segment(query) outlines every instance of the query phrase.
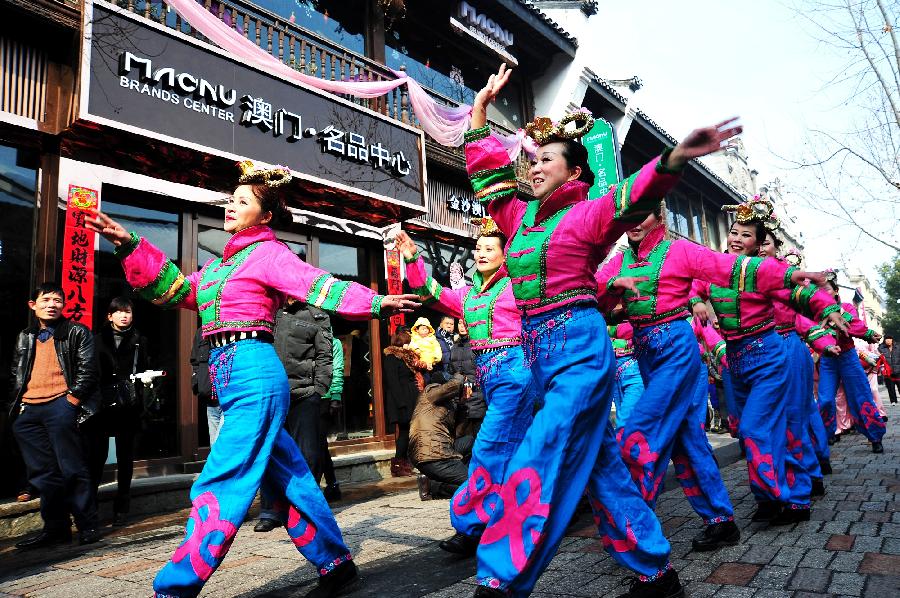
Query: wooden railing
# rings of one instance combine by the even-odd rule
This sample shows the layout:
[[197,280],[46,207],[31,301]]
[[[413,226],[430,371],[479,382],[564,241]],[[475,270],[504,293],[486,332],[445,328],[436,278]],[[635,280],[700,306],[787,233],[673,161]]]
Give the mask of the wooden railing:
[[[341,80],[384,81],[396,78],[393,72],[384,65],[341,47],[333,42],[278,15],[244,0],[202,0],[204,6],[221,20],[273,56],[300,72],[328,80]],[[116,0],[115,4],[129,11],[201,40],[210,42],[161,0]],[[405,85],[381,97],[370,99],[361,99],[345,96],[350,101],[369,108],[398,121],[419,127],[419,123],[411,109]],[[448,98],[431,90],[426,90],[434,99],[446,105],[459,105]],[[516,165],[520,177],[524,180],[527,164],[522,157]],[[500,132],[509,133],[503,126],[492,123]]]

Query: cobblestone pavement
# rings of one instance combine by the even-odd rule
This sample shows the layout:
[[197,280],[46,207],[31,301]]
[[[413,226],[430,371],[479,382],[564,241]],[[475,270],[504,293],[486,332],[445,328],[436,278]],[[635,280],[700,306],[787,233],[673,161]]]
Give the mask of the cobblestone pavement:
[[[836,445],[833,458],[834,474],[826,478],[827,495],[815,503],[810,522],[771,530],[748,522],[753,506],[742,461],[722,469],[743,533],[741,544],[711,553],[691,553],[690,540],[702,527],[678,489],[662,495],[657,510],[673,548],[673,561],[691,597],[757,597],[866,596],[888,598],[900,595],[900,436],[893,421],[900,421],[900,408],[891,404],[884,455],[874,455],[860,435],[847,436]],[[472,596],[474,562],[452,558],[439,550],[435,542],[450,535],[446,501],[421,502],[415,492],[409,490],[336,507],[337,519],[363,573],[364,584],[350,596],[426,596],[441,597]],[[97,596],[149,596],[151,579],[181,538],[186,511],[145,520],[106,537],[101,544],[88,547],[70,546],[35,554],[0,547],[0,596],[64,597]],[[244,525],[223,565],[206,585],[203,596],[284,598],[304,595],[314,584],[315,570],[299,557],[285,534],[277,530],[265,535],[252,532],[252,522]],[[534,596],[608,596],[624,591],[627,575],[601,549],[588,515],[583,515],[571,526],[558,554],[537,586]]]

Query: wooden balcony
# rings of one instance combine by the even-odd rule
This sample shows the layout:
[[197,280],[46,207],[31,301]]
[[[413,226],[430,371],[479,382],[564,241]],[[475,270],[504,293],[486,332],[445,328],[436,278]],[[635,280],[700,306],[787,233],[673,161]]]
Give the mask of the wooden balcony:
[[[383,81],[397,78],[393,72],[382,64],[341,47],[327,39],[278,15],[244,0],[203,0],[204,6],[221,20],[273,56],[300,72],[327,80],[354,81]],[[203,35],[160,0],[115,0],[115,4],[135,14],[209,43]],[[345,96],[349,100],[404,123],[418,126],[418,122],[411,108],[405,87],[400,87],[379,98],[361,99]],[[448,166],[464,167],[462,148],[448,148],[438,145],[428,138],[428,150]],[[520,158],[516,165],[519,178],[523,180],[528,167],[526,160]],[[449,99],[431,90],[427,90],[437,101],[446,105],[458,105]],[[507,134],[511,131],[492,123],[497,130]]]

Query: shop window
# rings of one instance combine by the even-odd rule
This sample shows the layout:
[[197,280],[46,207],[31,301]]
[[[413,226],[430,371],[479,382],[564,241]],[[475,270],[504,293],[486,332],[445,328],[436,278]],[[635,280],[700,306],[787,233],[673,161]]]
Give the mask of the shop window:
[[[13,350],[18,333],[30,324],[28,302],[33,283],[31,278],[35,201],[38,161],[36,153],[7,146],[0,145],[0,209],[4,215],[0,223],[0,293],[0,391],[3,397],[8,397],[11,389],[10,371]],[[11,496],[23,487],[25,475],[24,466],[18,454],[4,409],[0,415],[0,452],[4,457],[0,470],[0,496]]]
[[666,198],[668,226],[671,231],[688,238],[690,233],[689,226],[689,206],[687,200],[679,194],[671,193]]
[[[113,254],[114,246],[101,237],[96,253],[93,320],[95,333],[107,324],[106,310],[111,299],[117,296],[131,296],[135,301],[134,326],[147,340],[147,352],[151,368],[166,371],[166,376],[155,381],[152,392],[145,393],[136,445],[135,459],[153,459],[178,455],[178,384],[181,368],[178,358],[177,310],[162,309],[136,296],[126,280],[119,260]],[[106,186],[101,196],[102,210],[126,228],[149,240],[177,264],[181,265],[180,242],[180,213],[140,207],[122,202],[124,190]],[[115,462],[115,452],[110,450],[108,463]]]
[[[406,22],[386,33],[385,64],[396,71],[403,65],[408,74],[424,87],[458,104],[472,104],[476,95],[493,71],[452,46],[450,42],[435,38],[432,28],[418,27]],[[487,116],[493,122],[512,130],[523,128],[521,103],[522,90],[514,78],[504,88],[494,104],[489,105]]]
[[695,198],[690,200],[689,200],[691,212],[691,231],[690,235],[692,239],[698,243],[703,244],[705,243],[702,220],[703,220],[702,203],[700,199]]
[[[338,317],[331,317],[333,334],[342,344],[345,364],[341,414],[328,430],[329,440],[343,440],[369,437],[374,435],[375,427],[374,408],[374,396],[372,388],[372,349],[368,322],[351,321]],[[364,248],[325,242],[320,242],[318,246],[319,267],[344,280],[351,280],[367,286],[371,283],[367,264],[368,254]]]
[[363,2],[296,0],[253,0],[253,3],[278,15],[290,22],[304,28],[333,42],[339,47],[361,55],[365,54],[364,35],[364,17],[365,7]]

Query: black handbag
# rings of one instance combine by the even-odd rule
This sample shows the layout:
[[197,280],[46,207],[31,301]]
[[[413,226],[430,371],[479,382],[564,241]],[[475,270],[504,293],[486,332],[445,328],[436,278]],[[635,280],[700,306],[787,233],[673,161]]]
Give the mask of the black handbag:
[[[101,388],[101,395],[104,407],[111,407],[117,405],[121,405],[128,408],[133,408],[139,405],[140,402],[135,380],[130,377],[118,379],[116,383],[105,386]],[[140,345],[135,343],[134,356],[131,375],[136,374]]]

